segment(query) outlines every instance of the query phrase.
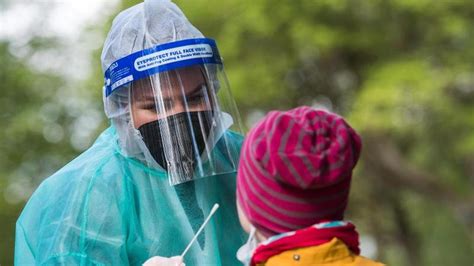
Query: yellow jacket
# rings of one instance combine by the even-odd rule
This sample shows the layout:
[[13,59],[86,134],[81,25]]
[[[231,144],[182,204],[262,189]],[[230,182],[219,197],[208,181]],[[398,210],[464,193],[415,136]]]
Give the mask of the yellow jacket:
[[264,263],[257,265],[260,266],[297,266],[320,265],[364,266],[382,266],[383,264],[352,253],[346,245],[340,240],[334,237],[330,242],[320,245],[289,250],[281,253],[270,258]]

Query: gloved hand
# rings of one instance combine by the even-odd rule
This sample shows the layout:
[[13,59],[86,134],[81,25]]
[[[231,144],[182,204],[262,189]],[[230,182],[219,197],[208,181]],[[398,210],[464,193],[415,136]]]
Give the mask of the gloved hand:
[[183,259],[181,256],[177,256],[169,258],[157,256],[156,256],[147,260],[143,265],[144,266],[185,266]]

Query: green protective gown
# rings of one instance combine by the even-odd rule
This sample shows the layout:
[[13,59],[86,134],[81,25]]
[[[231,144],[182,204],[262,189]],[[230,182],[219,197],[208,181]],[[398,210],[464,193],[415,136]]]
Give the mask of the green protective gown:
[[[235,206],[235,173],[203,178],[176,186],[170,186],[165,173],[147,167],[137,160],[123,156],[118,145],[116,132],[113,126],[103,132],[92,147],[43,182],[29,200],[17,222],[16,232],[15,265],[140,265],[153,256],[171,257],[181,254],[215,203],[219,203],[220,207],[207,226],[199,239],[191,248],[184,258],[186,265],[240,265],[235,256],[237,249],[245,242],[245,234],[240,227]],[[240,146],[242,142],[242,136],[227,130],[225,133]]]

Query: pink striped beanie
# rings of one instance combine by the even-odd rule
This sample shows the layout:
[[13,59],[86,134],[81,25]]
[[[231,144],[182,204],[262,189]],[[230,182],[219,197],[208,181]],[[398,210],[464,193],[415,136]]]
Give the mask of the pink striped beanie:
[[274,235],[307,227],[319,222],[342,219],[348,200],[352,171],[358,160],[361,147],[361,140],[358,134],[339,116],[328,112],[307,107],[299,107],[286,112],[274,111],[269,113],[248,133],[242,148],[237,177],[237,199],[242,210],[253,225],[266,236]]

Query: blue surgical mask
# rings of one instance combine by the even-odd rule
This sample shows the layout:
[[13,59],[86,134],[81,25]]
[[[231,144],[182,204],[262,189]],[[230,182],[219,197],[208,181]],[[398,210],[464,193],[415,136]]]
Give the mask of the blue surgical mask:
[[238,249],[236,256],[239,261],[240,261],[246,266],[250,265],[250,263],[252,256],[258,245],[258,243],[256,237],[256,229],[251,224],[251,227],[249,237],[246,243]]

